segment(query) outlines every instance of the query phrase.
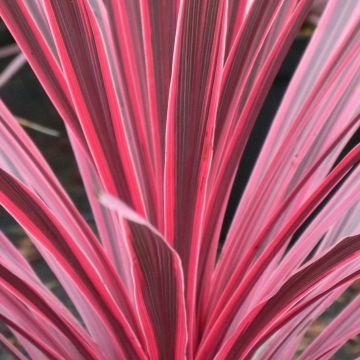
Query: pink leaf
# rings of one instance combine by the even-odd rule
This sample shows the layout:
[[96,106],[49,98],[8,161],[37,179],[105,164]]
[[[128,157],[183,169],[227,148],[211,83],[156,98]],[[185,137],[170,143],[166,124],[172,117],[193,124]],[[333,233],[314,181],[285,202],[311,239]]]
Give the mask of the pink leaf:
[[[134,313],[126,293],[121,284],[111,272],[105,272],[103,278],[84,254],[78,244],[76,244],[66,230],[40,200],[20,183],[0,169],[0,201],[4,206],[31,235],[33,239],[37,241],[40,247],[45,247],[47,251],[51,253],[68,277],[84,295],[95,311],[99,313],[104,323],[109,330],[109,335],[115,336],[118,341],[119,351],[127,353],[139,358],[143,357],[141,348],[134,331],[139,333]],[[130,329],[129,321],[133,325]],[[111,295],[108,291],[112,288]],[[104,283],[108,283],[107,288]]]
[[220,88],[220,76],[224,58],[225,38],[225,1],[215,1],[211,0],[199,1],[186,0],[181,2],[178,19],[171,81],[170,85],[165,147],[165,180],[164,184],[165,198],[165,237],[178,253],[181,258],[184,272],[189,326],[190,358],[195,344],[195,310],[197,266],[200,248],[199,239],[202,229],[207,184],[213,149],[213,139],[217,106]]
[[170,247],[162,236],[155,228],[120,201],[108,195],[101,195],[101,201],[109,207],[117,211],[121,217],[128,221],[124,224],[126,229],[128,242],[133,261],[136,297],[139,313],[147,340],[148,352],[152,357],[162,359],[184,359],[186,355],[186,347],[187,337],[183,273],[180,259],[176,252]]
[[[323,23],[319,26],[307,51],[309,55],[304,57],[284,99],[250,180],[239,205],[231,227],[216,271],[215,281],[219,294],[234,271],[234,267],[241,261],[252,243],[253,238],[257,237],[270,213],[280,214],[273,225],[279,229],[297,211],[298,206],[321,181],[332,165],[348,138],[356,129],[359,123],[357,103],[360,93],[357,85],[358,77],[356,62],[358,55],[356,50],[357,42],[353,32],[357,19],[356,14],[352,13],[351,4],[343,8],[341,2],[337,2],[325,13]],[[306,171],[317,163],[318,167],[300,190],[298,186],[307,176]],[[283,202],[296,187],[298,191],[291,202],[279,212]],[[323,159],[323,165],[319,162],[320,154],[332,143],[338,146],[332,147],[328,157]],[[268,227],[268,232],[260,249],[275,236]],[[341,28],[341,36],[338,40],[340,30],[328,35],[334,24]],[[308,92],[303,89],[305,73],[306,75]],[[326,40],[330,44],[323,48],[321,43]],[[320,48],[324,52],[319,59]],[[338,13],[337,9],[341,9],[341,18]],[[317,67],[309,59],[316,61]]]
[[0,342],[2,345],[15,359],[20,360],[26,360],[26,358],[12,343],[1,334],[0,335]]
[[72,101],[61,69],[58,63],[57,54],[52,47],[47,41],[49,37],[45,38],[45,34],[33,17],[24,1],[16,0],[5,0],[0,5],[0,13],[2,18],[9,28],[16,41],[20,48],[24,53],[29,63],[34,70],[47,93],[64,120],[78,138],[80,142],[85,149],[87,148],[82,131],[73,108]]
[[[350,263],[359,256],[360,248],[360,234],[343,240],[322,257],[301,269],[288,280],[275,295],[261,304],[253,310],[238,328],[235,333],[223,347],[218,356],[219,359],[227,358],[248,359],[255,350],[255,346],[266,339],[280,327],[299,312],[312,304],[312,302],[324,296],[330,291],[346,282],[347,283],[359,276],[360,272],[359,264],[356,265],[351,274],[345,277],[341,272],[344,266]],[[333,281],[327,283],[327,289],[322,290],[321,294],[316,294],[303,302],[300,301],[303,295],[308,293],[313,289],[317,287],[322,279],[326,279],[332,273],[338,274]],[[246,343],[240,340],[242,336],[251,340]]]
[[[238,165],[251,131],[266,95],[286,53],[300,26],[310,5],[310,1],[299,2],[296,8],[291,14],[281,29],[263,65],[259,68],[255,67],[257,56],[262,57],[261,49],[264,42],[274,20],[278,15],[282,15],[281,4],[270,1],[256,0],[251,7],[242,27],[237,36],[237,43],[233,45],[232,54],[228,56],[222,75],[221,97],[217,109],[217,122],[215,138],[215,152],[211,167],[211,177],[207,196],[204,232],[201,253],[204,254],[199,263],[199,283],[208,283],[215,264],[219,237],[223,219]],[[200,299],[202,308],[207,309],[208,286]],[[252,42],[254,31],[259,42]],[[257,10],[264,5],[264,12]],[[249,66],[242,68],[243,62]],[[203,323],[205,315],[203,315],[201,321]],[[247,55],[254,54],[253,58]]]
[[101,34],[92,14],[85,2],[55,2],[45,1],[45,6],[63,69],[74,104],[78,116],[101,180],[106,190],[113,194],[117,194],[141,213],[145,212],[143,195],[140,188],[139,167],[136,168],[134,161],[134,153],[129,150],[133,145],[129,143],[130,135],[126,131],[115,90],[114,80],[111,73],[110,64],[107,60],[107,53],[101,38]]
[[[244,277],[238,286],[238,277],[242,276],[250,262],[250,260],[257,250],[262,237],[255,239],[249,252],[245,257],[246,263],[240,263],[235,270],[233,275],[223,293],[215,308],[211,313],[207,330],[204,335],[203,342],[200,346],[199,354],[213,354],[217,347],[221,342],[234,316],[245,300],[249,291],[259,278],[261,274],[283,244],[294,232],[302,222],[314,209],[354,165],[358,163],[360,159],[360,145],[358,145],[347,156],[328,176],[325,180],[319,187],[298,210],[294,216],[278,234],[264,251],[258,260],[249,270],[247,270]],[[264,236],[267,232],[260,235]]]
[[346,341],[359,334],[360,328],[360,296],[357,296],[321,333],[306,349],[301,355],[299,359],[303,360],[308,359],[319,359],[325,355],[328,357],[332,356]]

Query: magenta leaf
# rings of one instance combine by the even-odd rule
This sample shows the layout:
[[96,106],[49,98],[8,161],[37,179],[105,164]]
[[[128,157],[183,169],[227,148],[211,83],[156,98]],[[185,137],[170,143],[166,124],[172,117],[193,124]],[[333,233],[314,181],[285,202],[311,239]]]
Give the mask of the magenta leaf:
[[167,243],[161,234],[149,223],[134,212],[119,200],[108,195],[102,195],[101,200],[107,206],[117,211],[120,217],[127,220],[123,225],[126,229],[130,253],[133,260],[133,270],[137,304],[147,340],[148,352],[157,358],[166,359],[182,359],[186,357],[186,350],[187,336],[183,273],[179,256]]
[[[344,265],[351,263],[356,259],[360,250],[360,235],[348,238],[342,241],[322,257],[301,269],[295,274],[279,289],[275,295],[249,313],[250,320],[244,319],[243,325],[238,328],[234,334],[224,346],[222,351],[218,354],[219,358],[233,358],[244,359],[250,357],[253,344],[257,341],[262,341],[278,328],[279,324],[282,324],[290,319],[299,311],[304,309],[314,301],[324,296],[330,291],[341,285],[345,282],[349,282],[360,274],[360,268],[358,262],[354,268],[352,274],[345,277],[342,273]],[[300,298],[308,293],[319,285],[323,279],[327,284],[327,289],[317,294],[312,295],[301,303]],[[333,272],[337,274],[333,281],[327,281],[327,277]],[[252,339],[247,345],[241,341],[240,336]]]
[[[0,320],[7,332],[0,336],[0,344],[16,359],[152,359],[156,360],[259,359],[293,359],[308,329],[360,274],[360,144],[348,145],[360,127],[360,36],[360,1],[351,0],[1,0],[0,14],[16,43],[0,48],[0,59],[10,62],[0,76],[0,85],[12,86],[12,75],[27,61],[64,123],[91,210],[90,221],[77,208],[39,150],[21,125],[25,124],[0,101],[0,203],[24,231],[74,306],[76,316],[49,290],[11,240],[6,228],[0,230]],[[312,23],[309,43],[284,95],[246,185],[228,231],[220,238],[235,179],[246,157],[258,116],[285,58],[304,23]],[[302,353],[302,359],[329,358],[347,341],[360,331],[360,322],[350,317],[358,312],[358,296]]]

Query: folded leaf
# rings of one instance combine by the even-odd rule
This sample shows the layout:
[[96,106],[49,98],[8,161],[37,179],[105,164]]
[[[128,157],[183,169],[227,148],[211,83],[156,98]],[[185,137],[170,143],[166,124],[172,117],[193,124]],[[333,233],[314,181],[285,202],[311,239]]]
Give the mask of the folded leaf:
[[133,262],[133,267],[137,305],[147,340],[148,353],[152,358],[161,359],[184,359],[186,355],[187,334],[184,289],[184,281],[180,258],[177,254],[167,243],[160,233],[150,224],[134,212],[119,200],[108,195],[102,195],[101,199],[103,203],[118,212],[121,218],[126,219],[126,223],[123,224],[126,229],[129,247]]

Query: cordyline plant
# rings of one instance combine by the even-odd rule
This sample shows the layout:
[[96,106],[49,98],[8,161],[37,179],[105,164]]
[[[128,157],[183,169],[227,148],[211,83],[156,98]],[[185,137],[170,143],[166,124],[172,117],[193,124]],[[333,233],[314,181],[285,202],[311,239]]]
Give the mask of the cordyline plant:
[[[3,19],[65,123],[97,225],[96,234],[84,220],[29,137],[2,102],[0,106],[0,202],[22,226],[56,276],[79,313],[76,318],[41,282],[31,267],[3,233],[0,237],[0,317],[32,359],[250,359],[291,359],[309,325],[360,275],[360,167],[360,145],[355,146],[338,162],[338,156],[360,123],[360,2],[356,0],[330,0],[285,95],[258,158],[218,257],[220,232],[237,169],[262,104],[290,46],[314,3],[310,0],[0,0],[0,11]],[[301,360],[330,358],[341,345],[360,331],[360,296],[356,297],[300,356]],[[17,359],[25,357],[4,335],[0,340]],[[294,245],[290,242],[294,234],[306,221],[307,225]]]

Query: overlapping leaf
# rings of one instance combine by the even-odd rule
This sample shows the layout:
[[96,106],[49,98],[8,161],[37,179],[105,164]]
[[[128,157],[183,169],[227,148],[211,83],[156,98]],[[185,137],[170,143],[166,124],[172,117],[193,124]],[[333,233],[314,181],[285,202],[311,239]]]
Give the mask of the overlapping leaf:
[[184,359],[186,355],[187,336],[183,273],[179,256],[167,243],[161,234],[149,223],[120,201],[108,195],[101,195],[102,202],[109,207],[117,211],[122,219],[126,219],[126,223],[122,223],[127,233],[127,240],[134,265],[133,266],[136,300],[143,327],[146,334],[148,351],[151,357],[162,359]]

